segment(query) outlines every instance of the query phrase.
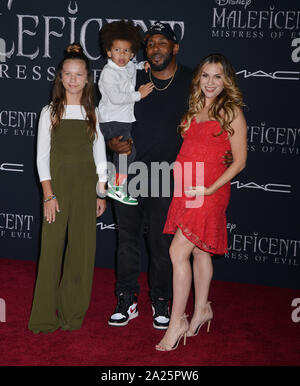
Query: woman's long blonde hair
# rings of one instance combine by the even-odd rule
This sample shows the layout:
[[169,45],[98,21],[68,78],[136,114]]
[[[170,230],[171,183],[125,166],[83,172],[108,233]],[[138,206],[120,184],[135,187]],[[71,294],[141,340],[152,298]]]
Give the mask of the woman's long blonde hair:
[[222,66],[224,77],[224,88],[220,94],[215,99],[209,109],[208,114],[209,119],[218,121],[223,129],[215,135],[221,135],[225,130],[229,136],[233,135],[234,131],[231,125],[236,115],[236,107],[240,107],[244,106],[242,94],[237,85],[235,71],[232,65],[224,55],[220,54],[211,54],[204,58],[197,68],[191,84],[191,87],[189,99],[189,106],[188,110],[184,115],[179,126],[181,136],[189,129],[192,119],[205,107],[205,96],[200,86],[200,80],[203,72],[203,68],[206,64],[211,63],[219,64]]
[[81,45],[75,43],[68,45],[65,51],[64,56],[57,69],[53,85],[52,96],[52,103],[50,104],[51,120],[51,129],[55,130],[59,125],[65,111],[66,97],[65,89],[62,83],[61,76],[64,63],[67,60],[73,59],[81,60],[85,63],[87,74],[87,82],[83,90],[80,102],[86,113],[86,119],[88,123],[88,133],[91,139],[96,135],[96,119],[94,95],[94,88],[93,79],[88,60],[82,49]]

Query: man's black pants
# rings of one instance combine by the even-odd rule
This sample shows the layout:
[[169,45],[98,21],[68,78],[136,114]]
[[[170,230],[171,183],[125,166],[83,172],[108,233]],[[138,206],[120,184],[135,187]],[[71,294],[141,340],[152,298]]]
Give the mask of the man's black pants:
[[162,234],[171,200],[171,197],[160,197],[156,198],[148,197],[146,198],[140,198],[138,206],[130,206],[114,201],[115,205],[119,230],[119,238],[117,258],[117,274],[116,294],[126,291],[138,294],[139,290],[138,278],[140,273],[141,243],[144,235],[145,235],[149,252],[149,271],[150,295],[153,300],[160,298],[170,299],[172,296],[172,266],[169,254],[169,249],[172,239],[172,235]]

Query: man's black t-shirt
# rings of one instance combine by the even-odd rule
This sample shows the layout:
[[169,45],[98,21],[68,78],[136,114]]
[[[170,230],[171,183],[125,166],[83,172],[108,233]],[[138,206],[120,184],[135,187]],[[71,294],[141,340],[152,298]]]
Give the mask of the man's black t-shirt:
[[[182,117],[188,107],[188,99],[192,77],[192,71],[186,67],[179,65],[172,82],[165,90],[159,91],[154,88],[152,92],[146,97],[135,103],[135,115],[136,121],[133,126],[132,133],[133,140],[137,151],[136,161],[142,161],[149,165],[152,162],[161,162],[166,161],[170,163],[174,162],[179,151],[182,141],[178,128]],[[136,90],[143,84],[150,82],[149,72],[147,73],[144,71],[137,71],[137,79]],[[171,80],[159,80],[152,75],[153,84],[160,89],[165,87]]]
[[[173,189],[173,176],[170,172],[170,166],[175,160],[182,144],[182,139],[178,129],[181,119],[188,107],[188,100],[192,75],[192,71],[186,67],[178,65],[174,78],[167,88],[161,91],[155,89],[146,97],[135,103],[135,114],[136,122],[134,122],[132,130],[132,136],[136,149],[136,156],[135,161],[143,162],[147,167],[147,173],[145,176],[142,171],[142,185],[138,183],[138,187],[142,196],[161,197],[171,197]],[[150,81],[149,73],[143,71],[137,71],[137,80],[136,89]],[[160,80],[152,76],[153,82],[157,88],[161,89],[167,86],[170,80]],[[154,172],[156,166],[160,165],[167,162],[169,164],[167,173],[159,172]],[[136,196],[136,192],[130,191],[131,196]],[[129,175],[129,181],[135,176]]]

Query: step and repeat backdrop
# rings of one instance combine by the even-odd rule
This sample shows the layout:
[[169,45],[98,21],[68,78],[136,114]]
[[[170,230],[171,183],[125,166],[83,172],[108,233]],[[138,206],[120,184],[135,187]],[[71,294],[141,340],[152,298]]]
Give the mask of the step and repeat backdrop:
[[[298,0],[254,0],[152,1],[146,5],[139,0],[123,1],[65,0],[46,2],[34,0],[2,0],[0,4],[0,164],[0,258],[39,260],[41,213],[41,193],[35,162],[37,125],[41,108],[49,102],[51,87],[56,67],[67,44],[75,41],[81,43],[91,63],[97,93],[97,81],[105,61],[99,50],[99,31],[104,24],[118,19],[131,19],[145,31],[156,21],[169,23],[180,40],[179,62],[193,69],[208,53],[217,52],[225,54],[234,64],[246,105],[245,112],[248,128],[248,166],[232,183],[232,196],[227,218],[228,223],[229,253],[214,259],[214,279],[293,288],[300,288],[300,215],[299,211],[300,97],[300,4]],[[109,201],[107,211],[97,222],[97,243],[96,266],[114,268],[117,243],[117,229],[112,206]],[[146,247],[142,245],[141,270],[147,270],[148,258]],[[142,50],[137,56],[139,60],[143,58]]]

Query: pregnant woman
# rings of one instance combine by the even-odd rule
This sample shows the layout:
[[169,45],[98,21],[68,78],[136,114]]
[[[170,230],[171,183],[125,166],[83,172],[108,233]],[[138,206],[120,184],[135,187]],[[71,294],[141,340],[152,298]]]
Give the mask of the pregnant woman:
[[[207,323],[208,331],[213,315],[208,296],[213,270],[211,255],[227,253],[226,209],[230,199],[230,181],[246,166],[247,150],[247,131],[246,122],[241,109],[243,105],[241,93],[237,87],[234,70],[230,62],[221,54],[212,54],[205,58],[199,66],[193,79],[189,101],[189,108],[182,120],[180,127],[184,141],[174,166],[175,188],[174,194],[163,233],[175,234],[170,249],[170,255],[173,267],[173,301],[170,325],[163,338],[155,348],[160,351],[168,351],[176,349],[183,336],[185,345],[186,338],[197,335],[201,326]],[[194,279],[195,291],[194,313],[189,324],[185,314],[185,310],[191,287],[192,275]],[[233,153],[233,162],[227,169],[222,162],[222,155],[229,150]],[[190,254],[193,254],[193,271],[190,262]],[[190,175],[190,181],[185,177]],[[184,194],[178,194],[181,190]]]

